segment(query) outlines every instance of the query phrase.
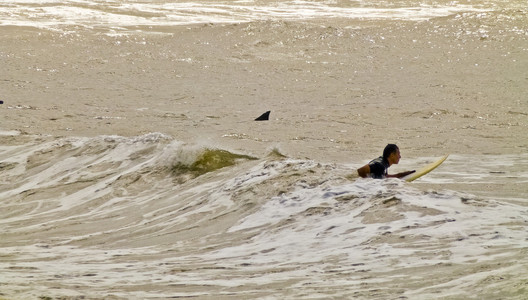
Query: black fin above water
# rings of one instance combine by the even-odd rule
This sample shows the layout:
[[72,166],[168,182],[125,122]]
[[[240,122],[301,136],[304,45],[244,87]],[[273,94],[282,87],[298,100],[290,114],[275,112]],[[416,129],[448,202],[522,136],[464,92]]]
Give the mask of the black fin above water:
[[255,119],[255,121],[265,121],[269,120],[269,116],[271,111],[268,111],[262,114],[262,115]]

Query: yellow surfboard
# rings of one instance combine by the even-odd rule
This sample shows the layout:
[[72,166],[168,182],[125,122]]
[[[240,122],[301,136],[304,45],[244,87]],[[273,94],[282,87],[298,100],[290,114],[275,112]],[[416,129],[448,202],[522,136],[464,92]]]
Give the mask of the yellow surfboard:
[[436,161],[428,165],[417,171],[402,178],[402,179],[407,181],[408,182],[414,181],[416,179],[430,172],[436,168],[440,165],[446,160],[449,155],[450,154],[447,154]]

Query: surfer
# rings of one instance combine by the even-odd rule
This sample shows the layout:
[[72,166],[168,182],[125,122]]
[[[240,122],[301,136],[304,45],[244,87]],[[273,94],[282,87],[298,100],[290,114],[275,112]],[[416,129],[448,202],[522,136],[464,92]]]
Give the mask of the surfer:
[[383,151],[383,155],[373,160],[364,166],[358,169],[357,170],[359,176],[365,178],[369,177],[378,179],[389,178],[401,178],[415,172],[415,170],[398,173],[393,175],[389,175],[387,171],[390,166],[394,164],[398,164],[401,157],[399,149],[397,145],[393,144],[388,144]]

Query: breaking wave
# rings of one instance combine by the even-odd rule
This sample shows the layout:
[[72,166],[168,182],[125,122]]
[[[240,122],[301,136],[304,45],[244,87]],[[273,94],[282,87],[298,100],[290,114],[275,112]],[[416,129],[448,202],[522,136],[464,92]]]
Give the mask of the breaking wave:
[[378,1],[357,3],[353,1],[287,1],[210,1],[173,3],[175,1],[101,1],[97,0],[75,1],[49,1],[31,0],[17,0],[7,4],[0,4],[0,25],[17,26],[31,26],[56,30],[67,28],[73,32],[81,28],[122,32],[129,30],[135,31],[142,27],[148,31],[155,27],[162,27],[201,23],[234,23],[258,21],[283,20],[338,19],[387,19],[424,20],[436,17],[471,11],[486,11],[480,6],[491,7],[486,1],[473,5],[465,5],[455,2],[428,4],[411,2],[397,5],[391,2]]
[[259,158],[222,149],[192,146],[158,133],[129,138],[114,136],[54,139],[43,137],[3,135],[4,145],[0,147],[0,224],[1,228],[0,268],[4,274],[2,296],[29,299],[48,297],[140,299],[219,296],[241,298],[311,298],[319,295],[341,298],[432,298],[437,294],[471,297],[476,290],[481,294],[521,299],[525,294],[528,275],[524,258],[528,244],[525,231],[528,213],[527,207],[449,190],[423,189],[396,179],[386,180],[359,179],[351,173],[351,166],[329,164],[286,158],[275,149],[268,157]]

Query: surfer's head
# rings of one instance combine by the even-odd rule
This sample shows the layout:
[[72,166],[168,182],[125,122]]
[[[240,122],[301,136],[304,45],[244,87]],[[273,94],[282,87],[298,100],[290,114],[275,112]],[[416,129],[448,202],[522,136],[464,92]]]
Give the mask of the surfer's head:
[[397,145],[393,144],[388,144],[385,148],[383,152],[383,157],[388,161],[390,165],[394,164],[398,164],[401,157],[399,149]]

